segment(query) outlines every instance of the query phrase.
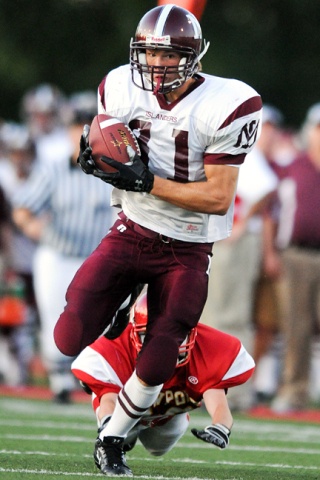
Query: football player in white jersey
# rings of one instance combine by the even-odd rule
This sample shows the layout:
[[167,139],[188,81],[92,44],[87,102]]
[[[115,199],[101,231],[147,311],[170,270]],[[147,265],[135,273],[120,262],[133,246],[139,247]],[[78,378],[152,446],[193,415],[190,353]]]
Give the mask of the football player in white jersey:
[[[76,355],[99,336],[110,323],[116,311],[137,283],[148,284],[148,306],[149,318],[145,341],[134,372],[119,394],[114,414],[104,429],[104,447],[110,452],[114,445],[121,446],[127,433],[156,399],[163,385],[173,374],[180,345],[190,330],[197,325],[207,296],[208,279],[213,243],[230,235],[232,226],[233,206],[239,168],[258,137],[262,105],[261,98],[254,89],[240,81],[215,77],[200,72],[200,62],[209,45],[202,46],[202,32],[198,21],[188,10],[170,4],[153,8],[142,17],[130,46],[130,64],[114,69],[104,78],[99,87],[99,111],[118,118],[129,125],[137,136],[141,151],[141,157],[129,150],[131,165],[124,165],[102,156],[106,163],[116,168],[116,173],[106,173],[96,168],[92,159],[86,127],[80,142],[79,162],[83,170],[114,186],[111,202],[122,207],[121,215],[99,246],[80,268],[67,290],[67,303],[55,326],[55,340],[61,351],[70,356]],[[121,467],[121,454],[116,464]],[[111,328],[109,338],[115,338]],[[114,475],[120,472],[114,467]]]

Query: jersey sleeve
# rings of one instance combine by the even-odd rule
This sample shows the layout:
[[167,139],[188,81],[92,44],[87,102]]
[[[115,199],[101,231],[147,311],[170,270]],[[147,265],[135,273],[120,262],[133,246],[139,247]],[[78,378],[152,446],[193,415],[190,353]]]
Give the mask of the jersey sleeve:
[[207,165],[213,164],[240,165],[244,162],[245,157],[252,149],[260,134],[261,123],[262,105],[261,97],[257,94],[244,100],[239,104],[235,101],[230,102],[229,107],[222,107],[226,117],[221,121],[204,153],[204,164]]
[[107,76],[105,76],[102,80],[98,87],[98,114],[101,114],[105,113],[106,108],[105,97],[105,87]]
[[76,359],[72,363],[71,369],[76,378],[86,384],[99,399],[104,393],[113,392],[118,393],[131,375],[135,367],[135,352],[133,346],[129,344],[129,333],[126,331],[121,337],[121,341],[118,339],[111,341],[102,336],[89,346],[84,349]]
[[192,353],[192,357],[190,363],[190,373],[192,377],[197,379],[197,388],[202,394],[209,389],[225,389],[239,385],[246,382],[250,378],[253,373],[255,365],[254,360],[244,347],[238,338],[202,324],[198,324],[197,330],[198,330],[196,345]]

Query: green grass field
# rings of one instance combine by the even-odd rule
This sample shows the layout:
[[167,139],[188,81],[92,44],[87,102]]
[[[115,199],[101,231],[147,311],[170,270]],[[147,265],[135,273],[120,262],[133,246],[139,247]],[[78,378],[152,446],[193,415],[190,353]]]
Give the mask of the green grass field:
[[[136,478],[164,480],[192,479],[229,480],[259,480],[320,479],[320,424],[283,421],[258,420],[243,416],[236,416],[229,448],[223,451],[195,439],[189,430],[174,449],[164,457],[153,458],[138,444],[127,456],[127,460]],[[68,406],[59,406],[47,401],[1,397],[0,402],[0,480],[62,479],[107,478],[95,468],[92,456],[94,440],[96,435],[95,419],[89,403],[78,403]],[[190,426],[202,427],[208,424],[208,417],[203,410],[192,414]]]

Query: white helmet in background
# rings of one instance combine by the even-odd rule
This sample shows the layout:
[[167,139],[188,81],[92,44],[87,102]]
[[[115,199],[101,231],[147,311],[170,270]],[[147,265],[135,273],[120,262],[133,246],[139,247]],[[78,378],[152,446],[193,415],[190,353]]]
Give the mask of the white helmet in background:
[[37,86],[26,92],[22,99],[21,106],[21,115],[22,119],[28,126],[33,136],[37,136],[43,134],[50,133],[56,125],[64,124],[64,110],[66,107],[66,100],[60,89],[57,86],[45,83]]

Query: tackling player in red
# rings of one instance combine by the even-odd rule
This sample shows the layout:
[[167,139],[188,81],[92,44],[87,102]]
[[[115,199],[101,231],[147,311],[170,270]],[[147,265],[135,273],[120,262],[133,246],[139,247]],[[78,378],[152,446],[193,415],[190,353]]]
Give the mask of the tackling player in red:
[[[158,457],[170,451],[186,431],[189,424],[189,412],[200,407],[202,399],[211,420],[210,425],[202,429],[192,429],[192,433],[198,438],[221,448],[227,447],[233,421],[228,405],[226,393],[228,389],[246,382],[252,375],[254,368],[254,361],[237,338],[214,329],[203,324],[199,324],[190,333],[180,347],[178,360],[173,376],[165,383],[155,402],[131,430],[124,441],[123,448],[125,452],[132,449],[138,438],[149,453]],[[105,475],[121,473],[128,475],[130,472],[123,456],[123,465],[115,468],[112,464],[112,450],[105,458],[103,444],[104,430],[113,413],[118,394],[135,369],[138,354],[141,350],[146,332],[147,320],[147,308],[146,295],[145,291],[138,299],[131,312],[132,320],[120,338],[112,341],[103,336],[82,351],[72,365],[72,371],[88,392],[92,392],[92,402],[98,422],[98,435],[95,446],[94,457],[97,466]]]

